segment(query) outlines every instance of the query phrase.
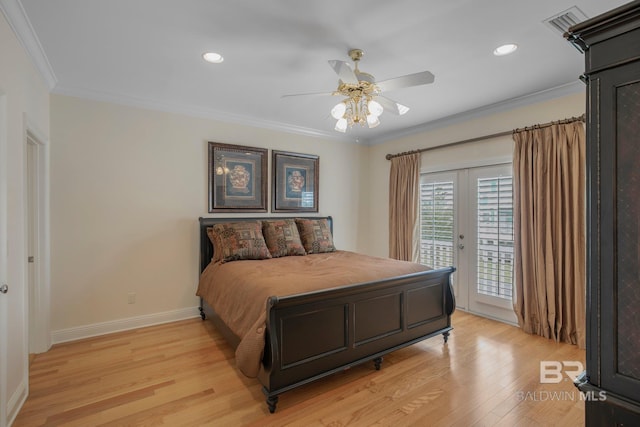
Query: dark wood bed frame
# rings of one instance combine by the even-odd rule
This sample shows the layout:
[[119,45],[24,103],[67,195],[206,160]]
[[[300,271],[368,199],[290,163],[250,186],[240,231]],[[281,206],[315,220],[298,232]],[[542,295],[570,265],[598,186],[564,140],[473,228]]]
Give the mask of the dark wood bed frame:
[[[446,344],[451,329],[451,315],[455,308],[455,301],[449,278],[456,268],[449,267],[371,282],[341,287],[324,291],[304,293],[285,297],[271,296],[266,303],[267,316],[263,367],[258,376],[270,413],[274,412],[281,393],[359,364],[373,360],[375,369],[379,370],[385,354],[442,333]],[[279,217],[257,218],[200,218],[200,273],[206,268],[213,256],[213,248],[205,230],[216,223],[283,218]],[[210,318],[234,349],[240,340],[202,299],[200,308],[202,319]],[[333,230],[332,217],[326,217]]]

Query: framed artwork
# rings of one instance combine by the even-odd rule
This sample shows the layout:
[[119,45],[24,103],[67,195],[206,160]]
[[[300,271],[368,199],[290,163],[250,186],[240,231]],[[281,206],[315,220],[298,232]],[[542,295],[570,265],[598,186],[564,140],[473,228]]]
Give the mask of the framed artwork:
[[285,152],[272,150],[272,157],[272,212],[318,212],[319,176],[319,156],[313,155]]
[[209,203],[209,212],[267,212],[267,149],[256,148],[243,146],[208,142]]

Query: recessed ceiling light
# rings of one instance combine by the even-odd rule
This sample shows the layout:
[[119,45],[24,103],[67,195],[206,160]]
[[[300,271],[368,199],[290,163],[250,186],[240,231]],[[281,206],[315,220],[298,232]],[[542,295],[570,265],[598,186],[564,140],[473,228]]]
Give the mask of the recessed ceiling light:
[[207,52],[202,55],[203,59],[208,62],[213,63],[219,63],[223,62],[224,58],[220,54],[213,52]]
[[507,55],[514,52],[518,47],[516,44],[505,44],[496,48],[493,52],[494,55],[498,56],[502,56]]

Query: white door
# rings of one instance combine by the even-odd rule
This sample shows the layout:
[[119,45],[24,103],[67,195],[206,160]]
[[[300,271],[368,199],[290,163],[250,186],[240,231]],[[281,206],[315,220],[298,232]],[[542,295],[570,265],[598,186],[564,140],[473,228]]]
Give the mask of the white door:
[[477,314],[516,324],[516,318],[512,308],[513,249],[511,164],[478,168],[470,168],[437,173],[423,174],[421,178],[421,251],[420,262],[435,268],[452,265],[458,269],[452,278],[457,307]]
[[36,266],[39,261],[38,238],[38,203],[39,199],[38,194],[38,144],[27,135],[26,161],[27,209],[27,238],[28,258],[27,271],[29,318],[29,353],[38,353],[38,332],[36,328],[38,323],[36,315],[37,313],[37,299],[39,283],[38,270]]
[[28,130],[26,141],[26,181],[27,259],[27,280],[29,316],[28,321],[29,353],[39,353],[46,352],[50,348],[49,305],[49,243],[49,235],[47,217],[48,184],[47,180],[48,160],[48,147],[42,136],[32,130]]
[[8,178],[7,171],[7,153],[6,130],[6,97],[0,93],[0,427],[4,427],[8,424],[7,413],[8,404],[7,387],[7,358],[8,354],[7,350],[8,346],[7,338],[8,334],[7,323],[8,299],[10,295],[4,287],[7,283],[7,182]]
[[468,225],[471,239],[467,241],[469,252],[469,310],[512,323],[517,322],[512,303],[513,287],[513,262],[514,256],[512,169],[511,165],[471,169],[469,173],[470,199],[470,213],[473,217]]
[[465,288],[461,293],[459,277],[464,276],[466,263],[460,260],[461,253],[457,250],[458,221],[457,216],[460,204],[458,197],[458,172],[448,172],[427,174],[421,175],[420,195],[421,199],[420,232],[420,253],[419,262],[433,268],[439,268],[451,266],[456,266],[457,270],[452,276],[452,283],[457,306],[467,308],[467,293]]

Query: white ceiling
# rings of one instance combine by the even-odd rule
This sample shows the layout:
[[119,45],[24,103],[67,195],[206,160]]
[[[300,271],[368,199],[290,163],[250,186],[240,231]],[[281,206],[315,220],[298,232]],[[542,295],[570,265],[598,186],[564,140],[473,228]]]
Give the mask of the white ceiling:
[[[373,143],[416,131],[454,118],[478,114],[485,110],[584,89],[577,80],[583,68],[584,56],[542,21],[575,5],[590,18],[627,2],[618,0],[335,0],[312,1],[296,0],[0,0],[5,14],[48,81],[53,92],[201,116],[228,121],[367,143]],[[347,51],[355,47],[366,51],[359,68],[374,75],[378,81],[429,69],[436,77],[436,83],[384,93],[391,98],[412,108],[404,117],[384,113],[377,129],[354,128],[343,134],[336,132],[328,110],[338,101],[332,96],[281,98],[285,94],[305,92],[332,92],[337,86],[337,77],[326,61],[333,59],[349,61]],[[519,49],[512,55],[497,58],[491,51],[505,42],[518,43]],[[207,51],[215,51],[225,55],[223,64],[208,64],[200,56]]]

